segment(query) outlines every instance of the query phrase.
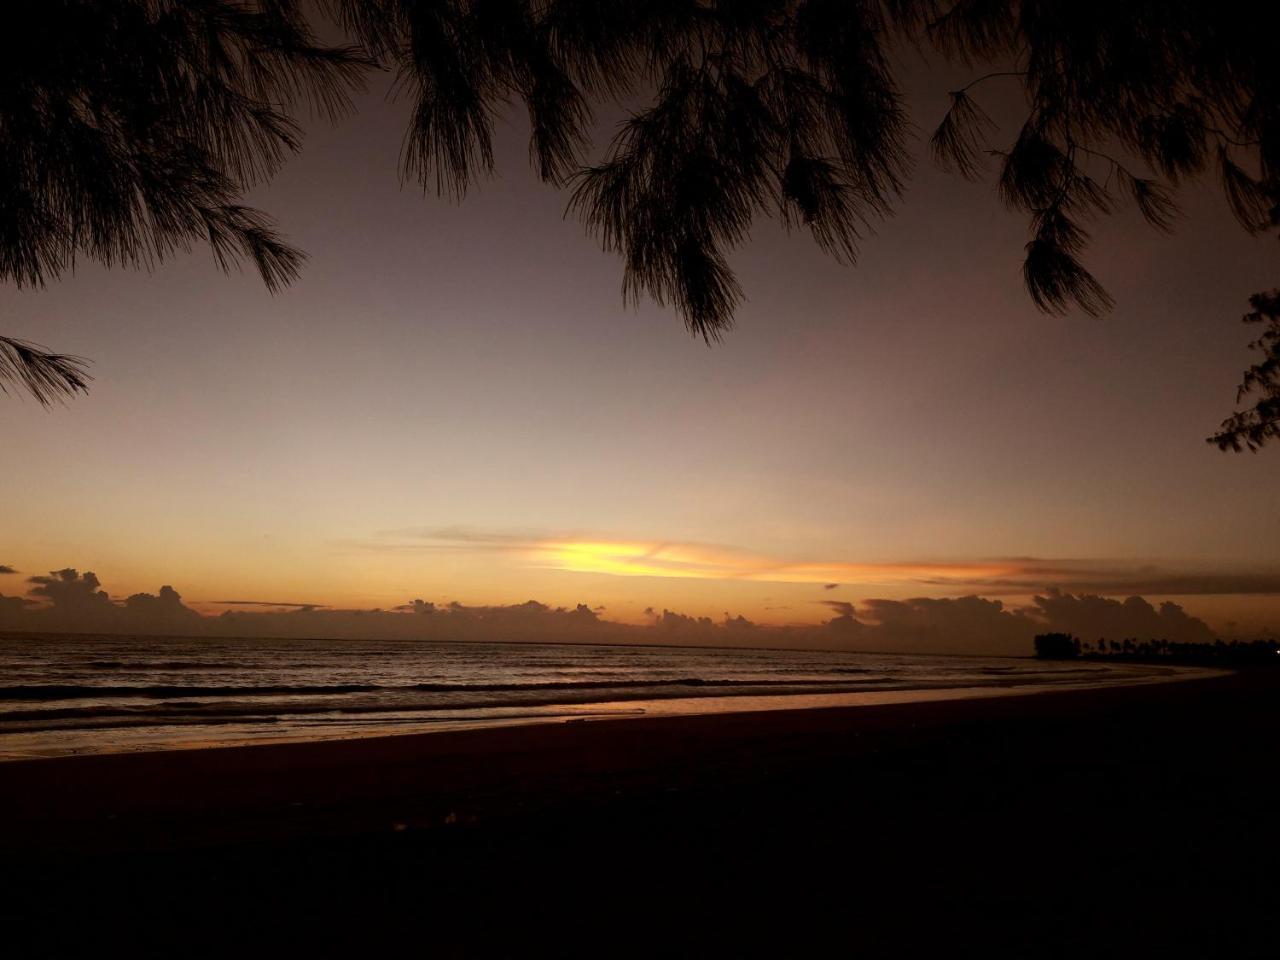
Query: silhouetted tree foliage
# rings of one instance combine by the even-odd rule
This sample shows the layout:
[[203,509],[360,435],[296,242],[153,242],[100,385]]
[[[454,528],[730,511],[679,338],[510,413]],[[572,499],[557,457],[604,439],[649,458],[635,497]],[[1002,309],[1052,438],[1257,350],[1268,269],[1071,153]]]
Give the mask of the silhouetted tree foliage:
[[1077,657],[1081,652],[1081,641],[1072,634],[1055,632],[1035,635],[1034,640],[1034,646],[1037,657],[1043,659],[1065,659]]
[[[866,221],[888,212],[908,166],[902,103],[887,60],[886,40],[895,28],[893,16],[878,3],[757,0],[712,3],[587,0],[417,3],[410,0],[338,0],[333,5],[343,21],[376,56],[395,65],[416,101],[404,156],[405,173],[440,191],[460,196],[477,176],[493,169],[493,117],[513,98],[526,105],[532,129],[530,156],[543,180],[573,186],[571,206],[608,248],[623,256],[625,294],[630,300],[644,294],[677,307],[691,330],[710,341],[728,327],[742,292],[727,262],[727,252],[744,239],[756,215],[774,212],[787,224],[805,227],[825,250],[851,260]],[[591,103],[619,97],[648,100],[625,120],[600,165],[581,167],[592,121]]]
[[[1104,312],[1112,299],[1083,264],[1088,219],[1130,204],[1156,229],[1170,230],[1177,215],[1171,190],[1187,178],[1214,174],[1236,219],[1251,233],[1280,226],[1280,73],[1274,67],[1277,9],[1191,0],[451,0],[323,0],[322,4],[373,60],[396,71],[413,108],[403,156],[403,174],[455,197],[494,168],[494,119],[514,101],[529,111],[531,161],[543,180],[572,187],[571,208],[624,263],[624,296],[674,304],[693,333],[711,341],[727,330],[743,294],[727,260],[760,215],[807,230],[824,250],[851,262],[870,223],[889,214],[910,169],[906,118],[892,54],[912,46],[971,66],[976,79],[957,91],[930,144],[938,163],[978,178],[994,158],[998,195],[1031,222],[1022,271],[1031,297],[1041,310]],[[107,262],[145,261],[204,232],[221,258],[239,254],[254,260],[270,286],[289,280],[298,262],[259,216],[233,203],[239,186],[269,172],[295,135],[287,108],[305,91],[333,110],[360,59],[353,51],[316,48],[292,1],[172,3],[123,0],[117,3],[23,3],[33,23],[46,27],[11,70],[4,108],[28,119],[4,149],[27,157],[4,202],[38,207],[33,146],[53,142],[61,192],[50,211],[25,214],[32,240],[8,239],[4,276],[34,282],[80,249]],[[985,84],[1019,84],[1028,105],[1018,130],[1002,139],[979,101]],[[634,107],[599,163],[585,166],[595,105],[616,100]],[[92,159],[100,136],[112,138],[111,164],[142,153],[138,167],[99,182]],[[133,200],[126,216],[118,187],[130,181],[155,188]],[[104,97],[120,125],[85,121]],[[111,215],[82,220],[71,212],[93,210],[100,192]],[[59,122],[49,140],[38,122],[46,112]],[[168,163],[148,163],[153,141]]]
[[[1172,663],[1231,666],[1260,665],[1275,668],[1280,666],[1280,643],[1273,639],[1260,639],[1249,641],[1233,640],[1229,642],[1219,639],[1212,642],[1172,642],[1165,639],[1148,639],[1126,638],[1121,642],[1101,638],[1092,652],[1086,650],[1084,655],[1090,659],[1108,659],[1144,662],[1158,661]],[[1037,637],[1037,656],[1041,638]]]
[[85,362],[82,358],[57,354],[39,346],[19,339],[0,336],[0,392],[8,392],[9,384],[17,384],[26,390],[41,404],[47,405],[55,399],[77,392],[87,391],[90,378],[85,369]]
[[1262,334],[1249,346],[1263,355],[1262,359],[1247,370],[1238,391],[1237,403],[1256,393],[1262,394],[1252,409],[1238,412],[1223,422],[1221,431],[1208,440],[1221,448],[1239,451],[1245,447],[1254,452],[1268,441],[1280,437],[1280,290],[1254,295],[1251,299],[1253,311],[1243,317],[1246,323],[1266,324]]
[[[741,293],[725,259],[759,214],[806,227],[825,249],[852,260],[866,223],[889,212],[908,170],[903,103],[891,70],[890,49],[914,44],[968,64],[999,66],[958,91],[930,143],[937,161],[969,177],[979,176],[988,155],[996,157],[999,196],[1031,219],[1023,269],[1028,290],[1039,308],[1060,313],[1072,305],[1099,314],[1112,300],[1082,262],[1087,219],[1129,202],[1156,228],[1168,231],[1177,216],[1170,188],[1188,177],[1216,172],[1231,210],[1250,232],[1278,225],[1277,161],[1280,157],[1280,110],[1270,15],[1229,3],[989,0],[589,0],[419,3],[408,0],[336,0],[345,21],[379,56],[394,60],[418,93],[406,169],[443,190],[459,192],[492,165],[491,118],[510,97],[522,98],[533,120],[532,154],[543,177],[558,183],[572,173],[590,121],[588,104],[602,95],[645,95],[648,102],[625,121],[602,163],[574,177],[573,207],[625,263],[625,292],[676,304],[693,332],[712,339],[729,326]],[[985,82],[1018,82],[1026,94],[1028,111],[1013,140],[992,146],[993,125],[976,98]]]
[[[347,107],[347,92],[368,60],[355,49],[318,46],[295,0],[109,0],[19,0],[4,7],[5,44],[0,61],[0,280],[39,287],[70,269],[81,256],[108,265],[151,266],[173,252],[206,242],[223,269],[248,261],[273,291],[296,275],[303,254],[284,243],[268,216],[242,203],[244,190],[276,172],[285,155],[299,146],[299,128],[291,110],[303,101],[330,117]],[[21,384],[43,404],[86,388],[82,360],[54,354],[21,340],[0,342],[0,384]]]

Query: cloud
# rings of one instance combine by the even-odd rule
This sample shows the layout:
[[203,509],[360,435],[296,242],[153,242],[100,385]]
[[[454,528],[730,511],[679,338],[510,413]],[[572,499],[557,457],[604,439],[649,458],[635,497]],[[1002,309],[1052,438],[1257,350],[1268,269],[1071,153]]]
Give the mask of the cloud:
[[1038,626],[1022,612],[1008,610],[1002,601],[973,596],[956,598],[916,598],[903,601],[882,599],[866,600],[859,615],[850,603],[836,607],[845,619],[860,616],[864,621],[860,639],[865,643],[886,651],[957,653],[981,651],[1014,655],[1026,653]]
[[855,605],[851,602],[847,601],[833,601],[820,601],[823,605],[827,606],[836,612],[839,617],[846,617],[851,618],[856,615]]
[[19,572],[13,567],[8,565],[0,564],[0,575],[5,575],[16,574]]
[[91,617],[96,614],[105,614],[118,609],[105,591],[100,589],[101,584],[94,573],[87,571],[81,576],[75,568],[65,568],[43,576],[31,576],[27,581],[31,586],[28,594],[37,601],[45,603],[59,616],[72,618]]
[[1214,632],[1200,619],[1189,615],[1176,603],[1164,602],[1157,609],[1140,596],[1131,596],[1122,601],[1094,595],[1073,595],[1051,590],[1044,596],[1034,597],[1035,614],[1056,631],[1072,633],[1091,641],[1101,638],[1120,640],[1129,637],[1144,639],[1154,638],[1180,642],[1205,642],[1214,639]]
[[144,622],[155,627],[163,626],[181,630],[186,627],[197,627],[203,619],[199,613],[183,604],[180,594],[171,586],[163,585],[157,595],[141,593],[131,595],[124,602],[124,613],[127,619]]
[[1157,608],[1138,595],[1121,600],[1093,595],[1073,595],[1052,589],[1025,607],[1008,607],[1002,600],[971,596],[955,598],[867,599],[860,607],[847,601],[820,601],[837,615],[823,625],[829,630],[849,638],[855,636],[859,648],[901,652],[1025,654],[1036,632],[1067,632],[1094,643],[1101,638],[1166,639],[1177,642],[1205,642],[1215,637],[1208,625],[1173,602],[1164,602]]
[[409,603],[398,605],[392,609],[397,611],[414,613],[420,615],[428,615],[436,612],[436,605],[432,602],[423,601],[422,599],[416,599]]
[[170,586],[162,586],[157,594],[137,593],[120,602],[111,599],[93,572],[79,573],[75,568],[65,568],[48,574],[28,577],[29,592],[26,598],[0,597],[0,628],[12,630],[47,631],[61,630],[92,633],[129,632],[159,632],[182,633],[200,630],[206,619],[183,603],[180,594]]
[[419,527],[377,531],[374,541],[361,541],[358,545],[375,550],[410,551],[429,551],[518,552],[533,548],[542,543],[576,539],[578,534],[566,533],[549,534],[545,532],[525,531],[485,531],[467,526],[458,525],[442,527]]
[[714,628],[714,621],[708,617],[696,617],[664,609],[661,614],[655,617],[654,626],[659,629],[668,633],[695,634]]
[[440,604],[418,598],[387,610],[336,609],[313,604],[279,604],[262,601],[220,601],[229,608],[215,616],[206,616],[187,606],[173,586],[163,586],[155,593],[136,593],[119,602],[112,600],[93,573],[68,568],[28,579],[29,597],[0,597],[0,629],[42,632],[63,630],[90,633],[126,632],[183,635],[392,639],[430,641],[477,641],[677,644],[823,648],[914,653],[975,653],[1028,656],[1035,632],[1068,631],[1086,640],[1135,638],[1204,641],[1214,637],[1210,627],[1172,601],[1154,605],[1140,596],[1119,599],[1047,589],[1024,606],[1010,606],[1003,600],[977,596],[817,601],[831,613],[829,619],[814,625],[766,626],[726,611],[719,620],[668,609],[645,608],[646,623],[626,624],[603,619],[600,609],[581,602],[571,607],[553,606],[537,600],[505,605]]
[[245,600],[211,600],[202,602],[210,605],[229,606],[252,606],[272,608],[300,608],[315,609],[326,605],[313,603],[259,601]]
[[573,572],[643,577],[816,584],[829,591],[846,584],[862,589],[893,586],[920,587],[952,595],[1030,596],[1048,590],[1109,596],[1280,595],[1280,569],[1208,569],[1186,565],[1024,557],[940,561],[920,560],[882,562],[839,559],[802,560],[773,556],[732,546],[672,540],[622,539],[608,536],[480,531],[465,526],[384,531],[377,540],[360,545],[373,550],[475,551],[497,553],[521,565]]
[[228,610],[215,618],[205,618],[214,632],[242,635],[424,640],[429,641],[593,642],[625,642],[633,627],[602,620],[596,611],[581,603],[572,608],[556,607],[534,600],[510,605],[468,605],[457,602],[442,604],[416,599],[385,611],[320,608],[298,611]]
[[463,527],[383,530],[375,541],[358,544],[366,549],[395,551],[448,550],[498,552],[526,565],[567,571],[628,576],[829,584],[852,583],[875,585],[918,582],[941,578],[960,583],[977,577],[993,578],[1009,574],[1012,568],[1005,562],[808,562],[775,557],[731,546],[670,540],[632,540],[598,536],[512,532],[485,532]]
[[23,615],[32,602],[26,598],[20,597],[10,597],[0,594],[0,626],[9,629],[21,629],[12,625]]
[[[1005,576],[974,580],[966,585],[988,593],[1025,594],[1029,588],[1058,590],[1062,592],[1118,596],[1145,594],[1160,596],[1258,595],[1280,595],[1280,571],[1251,569],[1245,570],[1184,568],[1165,568],[1155,564],[1122,565],[1109,562],[1072,560],[1051,561],[1020,557]],[[926,582],[933,586],[947,585],[945,578]]]

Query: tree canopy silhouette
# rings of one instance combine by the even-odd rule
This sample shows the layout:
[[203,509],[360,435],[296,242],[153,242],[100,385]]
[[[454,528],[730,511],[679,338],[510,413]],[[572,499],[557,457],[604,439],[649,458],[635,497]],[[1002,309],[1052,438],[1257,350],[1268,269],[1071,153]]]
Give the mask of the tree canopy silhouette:
[[1247,369],[1238,391],[1237,403],[1256,393],[1262,394],[1252,409],[1237,413],[1223,422],[1222,429],[1208,440],[1223,449],[1239,451],[1246,447],[1254,452],[1270,440],[1280,439],[1280,289],[1258,294],[1250,298],[1253,311],[1243,317],[1246,323],[1266,323],[1265,331],[1249,346],[1262,354],[1262,360]]
[[[999,199],[1030,220],[1022,271],[1031,299],[1046,312],[1105,312],[1112,299],[1084,264],[1088,220],[1129,204],[1160,231],[1175,224],[1174,188],[1192,177],[1214,176],[1241,227],[1255,233],[1280,227],[1280,74],[1273,68],[1276,10],[1194,0],[400,0],[323,0],[322,4],[360,49],[318,47],[293,0],[26,4],[46,29],[9,70],[1,111],[7,183],[0,210],[17,225],[2,240],[0,277],[38,283],[81,251],[107,263],[146,262],[201,235],[222,261],[250,258],[272,288],[292,277],[298,261],[261,215],[234,202],[245,185],[268,173],[297,140],[291,106],[308,94],[331,113],[365,59],[395,70],[412,106],[402,174],[457,198],[494,167],[493,122],[514,101],[529,111],[531,163],[544,180],[571,188],[570,207],[624,264],[623,294],[674,305],[693,334],[713,341],[729,329],[742,293],[727,259],[760,216],[808,231],[823,250],[851,262],[869,223],[890,213],[910,171],[909,123],[894,73],[894,52],[912,48],[970,66],[975,79],[957,91],[929,143],[936,162],[968,178],[982,177],[991,161]],[[1020,85],[1027,107],[1019,128],[1002,136],[980,104],[987,84]],[[1274,437],[1274,407],[1236,415],[1213,440],[1226,448],[1254,447]],[[589,164],[594,107],[614,101],[634,107],[601,158]],[[1251,387],[1275,386],[1271,367],[1245,381]],[[41,145],[54,148],[48,174],[33,159]],[[94,171],[103,150],[111,160],[104,175]],[[1252,434],[1255,415],[1273,427]],[[106,108],[109,124],[85,120]]]
[[[5,9],[7,40],[0,62],[0,280],[39,287],[69,271],[82,256],[104,264],[148,267],[197,242],[207,243],[223,269],[248,261],[273,291],[296,276],[303,254],[285,243],[266,214],[242,204],[244,191],[275,172],[286,154],[299,146],[299,128],[292,109],[303,101],[330,116],[347,107],[347,92],[368,60],[355,49],[320,46],[294,0],[259,0],[255,2],[132,0],[93,3],[73,0],[29,0]],[[0,340],[0,384],[21,384],[43,404],[87,387],[83,362],[16,339]]]

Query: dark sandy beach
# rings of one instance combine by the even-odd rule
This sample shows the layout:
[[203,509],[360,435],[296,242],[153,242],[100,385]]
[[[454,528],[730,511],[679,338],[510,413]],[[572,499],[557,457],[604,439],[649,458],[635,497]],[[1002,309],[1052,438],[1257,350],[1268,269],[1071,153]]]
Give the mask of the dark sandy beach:
[[995,699],[666,719],[616,720],[341,741],[0,763],[0,844],[6,865],[0,915],[19,956],[303,953],[349,945],[356,955],[385,955],[402,942],[416,955],[641,954],[1140,956],[1274,956],[1280,907],[1276,733],[1280,728],[1280,673],[1269,670],[1180,683]]

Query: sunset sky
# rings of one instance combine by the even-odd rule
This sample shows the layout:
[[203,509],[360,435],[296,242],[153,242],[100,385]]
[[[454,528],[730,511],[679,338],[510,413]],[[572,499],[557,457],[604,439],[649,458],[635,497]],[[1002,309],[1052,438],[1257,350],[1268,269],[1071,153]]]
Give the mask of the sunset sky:
[[[710,348],[690,338],[673,311],[621,303],[621,265],[563,213],[567,195],[535,182],[520,121],[505,129],[496,178],[456,204],[399,185],[396,170],[407,107],[386,100],[379,80],[350,119],[311,126],[303,153],[254,198],[311,257],[300,281],[273,298],[255,275],[222,276],[204,248],[143,274],[88,265],[43,291],[0,290],[5,332],[94,359],[92,393],[51,411],[16,395],[0,398],[5,450],[0,478],[0,561],[20,572],[0,578],[0,594],[22,594],[24,576],[69,566],[95,571],[114,597],[172,583],[192,607],[214,613],[233,600],[389,608],[413,599],[603,605],[611,618],[638,622],[647,606],[776,623],[812,623],[831,615],[823,601],[979,594],[1015,604],[1046,588],[1175,599],[1219,629],[1280,627],[1280,456],[1224,455],[1202,441],[1231,409],[1250,331],[1238,322],[1248,294],[1275,284],[1275,240],[1247,238],[1209,188],[1184,190],[1185,221],[1167,238],[1125,213],[1097,223],[1087,261],[1118,303],[1108,318],[1042,316],[1026,295],[1019,272],[1026,222],[1000,209],[989,180],[972,185],[921,162],[897,215],[866,241],[857,267],[842,266],[767,220],[734,258],[748,298],[725,342]],[[917,66],[910,78],[914,121],[927,129],[941,116],[953,79]]]

